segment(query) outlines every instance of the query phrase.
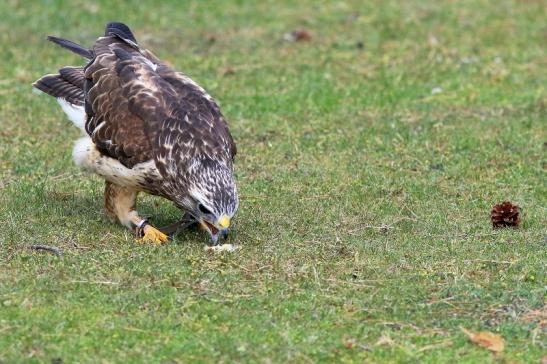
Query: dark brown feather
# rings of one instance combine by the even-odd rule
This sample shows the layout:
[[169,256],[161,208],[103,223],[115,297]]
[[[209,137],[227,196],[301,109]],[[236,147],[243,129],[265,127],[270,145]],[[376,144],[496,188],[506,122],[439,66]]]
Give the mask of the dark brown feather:
[[84,102],[83,79],[84,81],[83,68],[79,67],[66,67],[61,69],[59,74],[53,75],[45,75],[34,83],[33,86],[45,93],[57,98],[62,98],[74,105],[82,106]]
[[[165,157],[176,154],[180,155],[188,147],[187,153],[217,157],[232,160],[237,149],[218,106],[206,92],[187,77],[163,64],[148,51],[140,51],[115,36],[106,36],[98,39],[93,49],[96,58],[86,67],[85,76],[91,81],[86,96],[86,105],[91,111],[86,127],[93,140],[103,153],[115,158],[128,167],[152,159],[156,159],[156,164],[162,174],[166,174]],[[178,155],[173,162],[178,163],[181,159]],[[156,71],[149,63],[157,64]],[[168,145],[169,151],[165,150]]]
[[86,49],[80,45],[71,41],[61,38],[53,36],[48,36],[48,40],[54,43],[75,53],[88,59],[90,59],[94,56],[90,50]]
[[[230,212],[237,208],[237,196],[231,173],[236,147],[219,107],[206,91],[184,74],[176,71],[162,62],[148,50],[140,47],[130,30],[124,24],[112,23],[107,25],[104,37],[99,37],[89,52],[93,57],[84,68],[63,68],[58,75],[45,76],[36,83],[36,87],[53,96],[70,98],[69,102],[78,105],[84,104],[87,117],[85,129],[101,153],[117,160],[130,169],[137,164],[153,160],[163,180],[147,181],[146,190],[180,202],[190,185],[185,181],[197,160],[199,167],[218,174],[221,167],[225,172],[223,183],[229,190],[218,192],[220,196],[229,192],[230,196],[221,199],[220,204],[231,204]],[[57,43],[74,51],[80,51],[84,48],[67,41]]]
[[209,97],[203,89],[193,82],[185,75],[161,63],[157,69],[157,73],[174,88],[178,96],[184,99],[185,103],[180,105],[182,110],[192,110],[197,118],[202,120],[198,124],[210,124],[211,130],[222,143],[222,147],[228,145],[230,156],[233,160],[237,152],[235,143],[229,131],[227,122],[221,112],[219,107],[213,99]]
[[82,90],[83,90],[84,80],[84,72],[83,67],[64,67],[59,70],[59,73],[62,78]]

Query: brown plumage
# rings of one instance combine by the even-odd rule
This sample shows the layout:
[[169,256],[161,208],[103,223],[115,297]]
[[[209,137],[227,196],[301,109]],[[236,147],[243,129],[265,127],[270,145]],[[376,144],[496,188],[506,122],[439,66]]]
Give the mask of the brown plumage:
[[64,67],[59,70],[59,74],[53,74],[44,76],[33,85],[38,89],[56,98],[61,97],[68,101],[71,104],[80,106],[84,104],[84,92],[83,88],[84,78],[84,74],[83,67]]
[[133,208],[134,201],[116,202],[126,199],[118,196],[131,196],[132,191],[143,191],[168,198],[187,215],[206,228],[216,243],[219,232],[226,236],[229,223],[239,206],[233,173],[233,162],[236,152],[236,147],[219,107],[207,92],[187,76],[168,66],[147,50],[140,47],[128,27],[120,23],[111,23],[106,26],[105,36],[98,39],[90,50],[58,37],[48,37],[55,43],[89,59],[89,63],[84,67],[64,67],[55,75],[47,75],[35,82],[34,87],[56,98],[72,120],[85,131],[86,136],[79,140],[74,149],[74,159],[78,165],[104,177],[107,182],[120,188],[107,185],[105,195],[108,211],[116,211],[116,203],[126,205],[116,217],[131,229],[143,222]]

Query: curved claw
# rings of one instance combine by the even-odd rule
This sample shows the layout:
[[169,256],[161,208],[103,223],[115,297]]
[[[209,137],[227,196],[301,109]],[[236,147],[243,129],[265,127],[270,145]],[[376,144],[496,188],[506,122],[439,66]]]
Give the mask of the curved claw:
[[196,223],[195,221],[191,220],[189,221],[185,220],[181,220],[166,226],[159,228],[158,229],[165,234],[169,235],[167,236],[172,236],[181,231]]
[[172,236],[181,231],[198,222],[189,214],[185,212],[185,215],[178,221],[166,226],[158,228],[161,232],[170,236]]
[[142,243],[148,243],[161,244],[167,242],[168,242],[169,238],[168,236],[159,230],[150,225],[145,225],[143,229],[144,234],[142,238],[138,239],[137,238],[137,242]]

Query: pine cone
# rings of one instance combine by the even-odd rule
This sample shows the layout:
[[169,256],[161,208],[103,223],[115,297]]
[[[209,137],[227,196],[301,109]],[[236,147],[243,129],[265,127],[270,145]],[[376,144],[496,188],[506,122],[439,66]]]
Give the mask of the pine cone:
[[501,203],[494,206],[491,212],[491,219],[493,227],[497,227],[518,226],[520,223],[520,208],[508,201],[506,201]]

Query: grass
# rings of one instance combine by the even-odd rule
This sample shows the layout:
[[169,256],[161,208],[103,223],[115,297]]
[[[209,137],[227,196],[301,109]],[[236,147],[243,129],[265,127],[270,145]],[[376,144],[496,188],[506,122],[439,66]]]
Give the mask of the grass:
[[[314,362],[539,363],[546,351],[546,195],[545,171],[547,55],[545,49],[547,8],[544,1],[299,1],[213,1],[158,2],[10,1],[0,3],[1,80],[0,86],[0,362],[87,362],[91,363],[152,362]],[[50,33],[90,45],[111,19],[129,23],[141,43],[203,85],[220,103],[240,150],[236,165],[241,204],[231,241],[243,246],[237,254],[210,255],[202,250],[208,238],[198,231],[179,234],[173,243],[160,248],[138,245],[123,227],[109,222],[102,212],[102,180],[80,173],[70,160],[72,142],[79,136],[52,99],[31,94],[30,84],[41,75],[81,60],[43,40]],[[488,219],[491,205],[509,199],[523,208],[523,223],[518,229],[492,229]],[[158,225],[170,223],[181,214],[166,201],[148,196],[140,199],[140,209]],[[505,350],[497,355],[470,343],[460,327],[473,331],[491,331],[505,338]],[[312,33],[311,42],[283,42],[283,34],[302,26]],[[29,244],[51,244],[64,250],[63,257],[28,249]]]

